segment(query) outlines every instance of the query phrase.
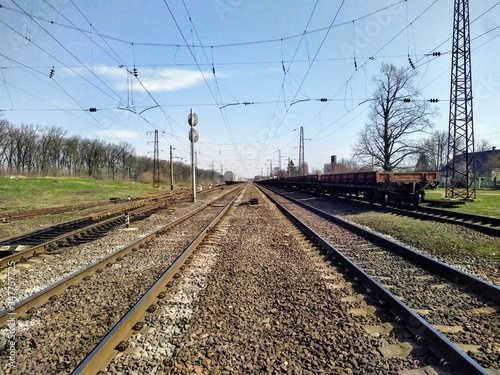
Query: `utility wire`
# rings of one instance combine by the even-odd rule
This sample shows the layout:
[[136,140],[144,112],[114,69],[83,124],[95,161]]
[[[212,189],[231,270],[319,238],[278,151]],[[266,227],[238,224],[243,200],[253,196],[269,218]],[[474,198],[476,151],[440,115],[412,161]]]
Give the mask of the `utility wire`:
[[[353,20],[325,27],[304,32],[305,33],[291,35],[279,38],[233,43],[208,45],[198,44],[199,45],[184,43],[186,44],[150,43],[152,42],[134,42],[111,36],[95,33],[91,31],[86,31],[75,26],[64,25],[42,17],[36,16],[31,17],[47,22],[50,22],[58,26],[76,30],[111,40],[127,44],[131,44],[145,46],[170,47],[181,48],[200,48],[204,49],[213,48],[228,48],[241,46],[254,45],[273,43],[277,43],[286,40],[302,38],[306,35],[324,32],[334,28],[344,26],[350,24],[354,21],[359,21],[377,14],[391,8],[406,2],[405,0],[387,6],[359,17]],[[17,11],[16,9],[0,4],[0,7],[12,11]]]

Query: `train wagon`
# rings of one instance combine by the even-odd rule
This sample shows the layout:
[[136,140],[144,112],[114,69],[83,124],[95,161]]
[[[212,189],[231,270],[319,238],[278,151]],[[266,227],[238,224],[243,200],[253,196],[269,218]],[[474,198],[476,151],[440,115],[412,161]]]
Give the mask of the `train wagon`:
[[379,203],[383,205],[390,203],[410,203],[416,206],[423,200],[426,189],[435,188],[439,183],[439,172],[387,172],[370,171],[366,172],[355,172],[315,175],[298,176],[262,181],[265,184],[297,189],[335,196],[352,196],[364,199],[372,203]]
[[240,176],[239,176],[231,171],[226,171],[224,174],[223,178],[226,185],[230,185],[232,184],[245,182],[248,180],[244,178]]

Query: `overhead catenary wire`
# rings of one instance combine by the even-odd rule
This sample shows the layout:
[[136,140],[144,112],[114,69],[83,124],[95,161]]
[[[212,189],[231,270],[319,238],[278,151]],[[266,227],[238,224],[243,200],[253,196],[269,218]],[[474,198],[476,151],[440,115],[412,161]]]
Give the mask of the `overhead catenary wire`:
[[[202,76],[205,83],[212,97],[217,104],[218,102],[217,97],[216,97],[205,76],[197,60],[193,50],[189,46],[187,42],[186,38],[175,17],[173,13],[166,0],[163,1],[170,14],[181,36],[184,41],[186,46],[187,46],[190,53],[197,66],[198,70]],[[226,129],[227,130],[231,140],[234,144],[234,138],[232,134],[231,130],[227,121],[227,118],[220,109],[221,113]],[[188,15],[190,18],[189,12]]]
[[[245,97],[237,98],[240,100],[235,100],[231,103],[227,103],[233,99],[236,99],[236,97],[229,98],[228,94],[231,94],[231,88],[227,86],[228,90],[222,92],[223,90],[224,76],[219,74],[219,68],[224,62],[220,58],[219,53],[214,53],[214,50],[219,47],[214,47],[209,43],[211,54],[212,55],[207,62],[203,61],[202,54],[196,52],[196,64],[193,65],[201,66],[203,71],[208,70],[203,67],[209,67],[212,72],[210,75],[212,76],[214,69],[218,68],[216,72],[215,77],[219,86],[219,92],[218,94],[214,88],[214,93],[216,93],[217,103],[207,103],[206,106],[222,106],[230,104],[231,106],[235,103],[238,103],[241,107],[249,105],[248,103],[252,103],[252,105],[268,105],[270,101],[266,100],[261,100],[265,98],[255,97]],[[355,101],[358,99],[353,99],[351,94],[349,97],[348,91],[353,89],[353,85],[359,85],[359,83],[354,83],[355,78],[361,78],[358,76],[354,76],[348,83],[346,87],[340,92],[341,95],[337,95],[337,97],[334,97],[332,91],[324,94],[328,94],[328,98],[335,102],[336,101],[349,101],[353,100]],[[294,69],[292,69],[291,73],[287,79],[286,84],[288,89],[287,92],[287,96],[297,92],[299,87],[298,82],[295,86],[293,80],[294,73]],[[321,90],[317,90],[313,91],[307,89],[300,92],[296,99],[301,100],[302,97],[307,97],[310,102],[314,101],[313,97],[318,97],[318,94],[322,94]],[[423,54],[421,54],[414,60],[418,62],[417,68],[421,67],[425,67],[429,68],[433,59],[430,58],[430,56],[426,56]],[[281,96],[280,102],[284,104],[284,108],[292,105],[293,101],[291,100],[285,100]],[[309,44],[308,48],[308,58],[301,60],[304,64],[311,65],[311,60],[309,54],[311,50]],[[169,103],[161,104],[159,105],[164,108],[169,107],[182,106],[182,104]],[[190,43],[192,48],[199,48],[192,45],[196,44],[201,46],[205,45],[199,41],[194,40],[195,37],[193,35],[193,39]],[[156,108],[151,106],[134,106],[139,114],[143,109]],[[216,82],[211,76],[210,79],[207,79],[213,89]],[[314,117],[319,116],[326,107],[321,105],[321,108]],[[247,64],[245,61],[232,63],[234,62],[229,61],[228,64]],[[282,59],[278,61],[280,59],[275,59],[283,66],[287,62]],[[231,118],[232,113],[232,109],[225,114]],[[294,65],[300,61],[298,58],[293,60],[289,60],[294,62]],[[356,55],[356,58],[363,62],[363,57]],[[139,63],[135,65],[141,70],[140,66],[147,66],[146,64],[140,65]],[[103,106],[102,111],[108,110],[105,108],[113,108],[111,107]],[[378,46],[380,42],[385,40],[381,39],[376,41]],[[364,66],[362,72],[366,74],[367,70]],[[281,118],[282,113],[280,113],[275,119]],[[148,114],[148,119],[150,111],[147,111],[142,114]],[[352,108],[356,108],[356,104],[354,101]],[[344,109],[351,109],[350,104]],[[380,61],[381,54],[377,55],[377,57]],[[195,32],[195,28],[193,26],[192,30],[193,34]],[[99,38],[92,38],[98,42],[99,42]],[[360,101],[367,99],[368,98],[359,98]],[[182,43],[180,48],[186,48]],[[184,129],[186,125],[178,127]],[[310,35],[308,29],[306,35]],[[372,56],[366,56],[365,59],[367,59]],[[322,61],[323,59],[317,59],[316,61]],[[238,92],[237,94],[232,96],[240,96]],[[184,104],[184,106],[190,106],[190,104]],[[391,56],[391,54],[386,54],[384,55]],[[104,49],[109,51],[108,47]],[[351,56],[351,67],[352,65],[352,58]],[[334,60],[332,59],[324,59],[325,60]],[[358,70],[361,70],[359,66],[358,65]],[[181,64],[185,66],[189,64],[187,64]],[[289,96],[289,98],[293,98],[293,96]],[[56,64],[56,71],[58,69]],[[447,52],[441,52],[444,54]],[[412,59],[414,56],[412,53]],[[250,65],[253,62],[249,62]],[[209,73],[206,73],[208,77]],[[313,125],[312,121],[310,125]],[[278,132],[277,135],[282,132]],[[327,103],[321,103],[324,104],[329,104]],[[339,98],[341,96],[344,98]],[[97,106],[98,110],[100,108]],[[321,134],[328,133],[326,132]],[[97,35],[99,34],[95,33]],[[7,79],[8,82],[8,76]],[[158,101],[160,103],[162,102]]]
[[[290,35],[279,38],[240,42],[236,43],[218,44],[207,45],[199,44],[188,44],[187,42],[183,44],[161,43],[134,41],[127,40],[112,36],[102,34],[94,33],[88,30],[86,31],[75,26],[65,25],[46,18],[32,15],[32,18],[47,22],[54,22],[55,25],[88,33],[107,39],[126,44],[130,44],[133,43],[138,46],[164,47],[187,48],[197,49],[198,48],[204,49],[213,48],[226,48],[273,43],[277,43],[283,40],[302,38],[307,35],[324,32],[329,29],[344,26],[349,24],[352,22],[349,21],[320,28],[308,31],[298,34]],[[381,8],[369,13],[356,18],[355,21],[359,21],[377,14],[406,2],[406,0],[402,0],[398,2]],[[16,9],[0,4],[0,7],[12,11],[16,11]]]

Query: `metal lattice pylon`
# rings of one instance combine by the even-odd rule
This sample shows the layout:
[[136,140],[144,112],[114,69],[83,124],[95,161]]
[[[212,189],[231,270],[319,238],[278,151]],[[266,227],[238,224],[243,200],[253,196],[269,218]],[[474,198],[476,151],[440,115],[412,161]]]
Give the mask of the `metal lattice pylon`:
[[469,21],[469,9],[468,0],[455,0],[452,55],[451,80],[450,105],[446,189],[446,197],[453,198],[476,199],[474,163],[474,145],[473,122],[471,59]]
[[299,171],[298,171],[301,176],[305,174],[304,159],[304,132],[303,127],[300,127],[300,131],[299,158]]

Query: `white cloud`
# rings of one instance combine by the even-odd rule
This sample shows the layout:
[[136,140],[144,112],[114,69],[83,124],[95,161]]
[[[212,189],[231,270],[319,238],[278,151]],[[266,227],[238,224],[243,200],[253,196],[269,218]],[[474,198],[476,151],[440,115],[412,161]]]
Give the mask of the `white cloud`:
[[[207,80],[213,76],[208,72],[201,73],[199,70],[191,70],[175,68],[149,69],[138,68],[138,77],[146,89],[151,92],[172,91],[188,88],[199,84],[204,81],[203,74]],[[103,75],[115,80],[115,88],[122,90],[131,89],[135,91],[142,91],[144,90],[140,83],[136,79],[132,79],[132,87],[128,86],[127,79],[127,72],[125,68],[111,67],[98,67],[93,69],[98,74]]]

